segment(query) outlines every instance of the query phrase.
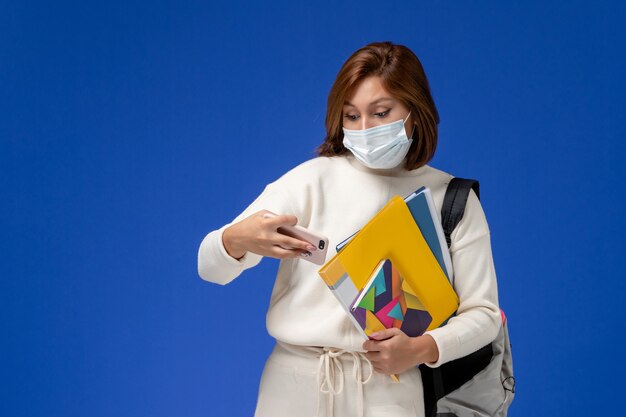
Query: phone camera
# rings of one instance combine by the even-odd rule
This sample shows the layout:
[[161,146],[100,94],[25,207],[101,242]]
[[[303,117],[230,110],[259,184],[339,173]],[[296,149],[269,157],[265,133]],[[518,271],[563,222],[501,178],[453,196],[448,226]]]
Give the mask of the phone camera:
[[325,246],[325,242],[322,240],[320,240],[318,246],[320,250],[323,250]]

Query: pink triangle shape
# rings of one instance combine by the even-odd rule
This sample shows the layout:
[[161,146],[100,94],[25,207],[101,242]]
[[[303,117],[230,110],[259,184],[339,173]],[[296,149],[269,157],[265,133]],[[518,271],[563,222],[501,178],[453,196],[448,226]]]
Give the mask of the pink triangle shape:
[[393,327],[394,318],[389,316],[389,314],[394,307],[398,304],[399,298],[397,297],[381,309],[375,314],[376,316],[387,329]]

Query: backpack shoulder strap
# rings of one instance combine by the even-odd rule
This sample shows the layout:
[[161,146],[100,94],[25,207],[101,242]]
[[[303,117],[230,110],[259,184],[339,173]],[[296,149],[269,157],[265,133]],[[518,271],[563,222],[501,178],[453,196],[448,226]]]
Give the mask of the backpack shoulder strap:
[[441,211],[442,219],[442,225],[448,247],[451,247],[451,235],[454,229],[463,217],[466,203],[470,190],[473,189],[478,198],[480,198],[479,189],[479,184],[478,180],[458,178],[454,177],[448,184]]
[[[445,364],[437,368],[430,368],[420,364],[424,390],[425,411],[428,417],[437,417],[437,401],[467,382],[466,376],[472,377],[488,364],[492,355],[492,346],[490,344],[467,356]],[[451,247],[451,234],[464,215],[465,207],[470,190],[473,189],[479,198],[479,184],[477,180],[458,178],[452,178],[447,187],[441,211],[442,225],[448,247]],[[458,371],[462,368],[463,372]]]

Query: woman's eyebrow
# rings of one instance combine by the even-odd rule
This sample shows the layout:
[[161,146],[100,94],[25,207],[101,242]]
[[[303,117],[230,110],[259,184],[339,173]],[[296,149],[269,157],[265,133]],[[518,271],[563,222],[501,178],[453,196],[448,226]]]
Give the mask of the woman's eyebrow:
[[[368,104],[369,107],[374,106],[386,101],[394,101],[394,99],[389,97],[383,97],[378,99]],[[348,101],[344,101],[344,106],[348,105],[346,106],[356,107],[355,105]]]

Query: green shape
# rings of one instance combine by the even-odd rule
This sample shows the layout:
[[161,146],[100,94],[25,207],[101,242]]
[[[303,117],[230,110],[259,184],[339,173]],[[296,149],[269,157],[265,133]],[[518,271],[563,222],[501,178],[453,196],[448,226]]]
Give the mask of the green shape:
[[366,294],[359,303],[359,305],[358,306],[365,309],[373,312],[375,307],[375,287],[372,287]]
[[388,316],[401,321],[403,320],[403,317],[400,303],[397,303],[388,314]]

